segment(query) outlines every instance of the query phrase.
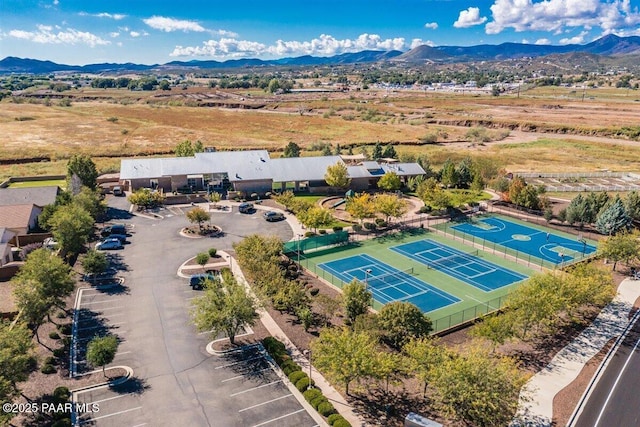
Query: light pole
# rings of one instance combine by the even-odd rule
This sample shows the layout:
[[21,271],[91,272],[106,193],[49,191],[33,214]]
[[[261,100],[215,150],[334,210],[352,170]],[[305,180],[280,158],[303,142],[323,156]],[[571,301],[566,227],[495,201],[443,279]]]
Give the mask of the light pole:
[[311,349],[303,350],[303,354],[308,358],[309,364],[309,381],[307,389],[308,390],[312,388],[312,351]]
[[298,237],[297,244],[297,260],[298,268],[300,265],[300,244],[301,238],[304,236],[301,234],[297,234],[297,239]]
[[368,290],[368,277],[372,272],[372,270],[370,269],[366,269],[365,272],[364,285],[365,283],[365,290]]

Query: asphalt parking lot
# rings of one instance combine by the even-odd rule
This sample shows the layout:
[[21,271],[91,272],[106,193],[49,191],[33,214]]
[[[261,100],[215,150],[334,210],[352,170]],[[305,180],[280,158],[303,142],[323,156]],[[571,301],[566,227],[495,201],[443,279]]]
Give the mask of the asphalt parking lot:
[[215,337],[197,332],[189,317],[190,301],[201,291],[193,291],[186,280],[177,276],[177,269],[185,260],[212,247],[223,250],[232,250],[232,244],[253,233],[274,234],[287,241],[294,235],[286,222],[266,222],[259,211],[252,214],[241,214],[235,210],[212,212],[212,223],[221,227],[224,234],[213,238],[189,239],[178,235],[181,228],[190,225],[185,215],[191,206],[170,208],[157,212],[159,216],[154,218],[128,215],[128,204],[124,198],[109,198],[110,212],[116,222],[127,223],[131,228],[130,245],[112,255],[118,269],[117,276],[125,282],[120,286],[104,289],[89,288],[78,299],[76,365],[78,373],[93,370],[83,362],[86,343],[95,335],[116,334],[120,342],[118,353],[111,366],[125,365],[134,370],[133,378],[120,386],[99,388],[77,393],[77,402],[99,403],[100,412],[78,414],[78,425],[119,426],[166,425],[217,426],[314,426],[318,423],[309,415],[266,360],[259,347],[220,356],[212,356],[206,352],[206,346]]

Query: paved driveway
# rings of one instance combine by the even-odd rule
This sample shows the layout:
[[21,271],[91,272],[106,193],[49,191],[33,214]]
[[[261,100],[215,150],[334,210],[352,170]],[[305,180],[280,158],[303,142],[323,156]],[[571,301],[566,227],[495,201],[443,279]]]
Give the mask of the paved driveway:
[[[211,356],[204,350],[211,337],[206,334],[198,334],[189,318],[190,299],[196,294],[176,272],[182,261],[210,248],[230,250],[233,243],[252,233],[274,234],[287,241],[293,236],[286,222],[268,223],[262,219],[259,212],[252,215],[241,214],[236,211],[212,213],[212,223],[222,227],[224,235],[216,238],[189,239],[179,235],[179,230],[189,224],[184,214],[192,207],[176,208],[159,212],[163,219],[152,219],[127,215],[128,203],[122,198],[109,198],[109,205],[125,209],[110,209],[112,214],[131,226],[130,244],[116,254],[126,291],[109,293],[92,290],[82,297],[81,308],[90,316],[100,316],[99,330],[117,333],[122,342],[121,352],[113,364],[125,364],[133,369],[135,378],[120,387],[99,389],[77,395],[82,402],[100,402],[101,412],[92,414],[79,414],[82,422],[108,426],[262,426],[313,426],[317,424],[289,391],[257,348],[222,356]],[[92,327],[87,319],[82,327]],[[101,308],[111,307],[112,312]]]

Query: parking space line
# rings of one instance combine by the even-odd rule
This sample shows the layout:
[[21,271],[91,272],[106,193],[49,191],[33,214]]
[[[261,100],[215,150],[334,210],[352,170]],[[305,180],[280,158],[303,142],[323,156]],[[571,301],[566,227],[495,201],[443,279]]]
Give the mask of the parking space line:
[[127,394],[121,395],[103,399],[95,401],[89,402],[84,402],[87,403],[100,403],[116,399],[129,396],[135,394],[133,393],[129,393]]
[[110,414],[109,414],[94,418],[90,418],[82,420],[79,420],[79,424],[84,424],[90,422],[97,421],[97,420],[113,416],[118,415],[140,409],[143,407],[141,406],[137,406],[139,407],[136,407],[121,411]]
[[[141,424],[139,424],[131,427],[141,427],[147,425],[147,423],[143,423]],[[316,427],[315,425],[314,427]]]
[[285,395],[268,401],[262,403],[256,404],[246,408],[241,409],[237,412],[242,412],[267,404],[283,399],[294,395],[290,393],[290,394]]
[[122,355],[131,353],[131,351],[126,351],[122,352],[119,352],[114,355],[116,356],[120,356]]
[[87,304],[97,304],[110,302],[119,301],[116,299],[112,299],[110,300],[101,301],[97,301],[81,302],[80,304],[81,306]]
[[280,379],[269,383],[263,384],[259,386],[248,389],[238,392],[228,395],[232,397],[242,394],[259,389],[265,387],[282,382],[282,380]]
[[[226,379],[219,381],[222,383],[246,377],[246,375],[240,375]],[[252,370],[251,373],[259,373],[267,370],[271,370],[272,368],[270,367],[266,367],[268,368],[265,368],[255,371]]]
[[[104,328],[109,329],[109,327],[108,326],[100,325],[96,325],[98,326],[94,326],[77,328],[77,331],[80,331],[93,329]],[[115,323],[110,323],[109,326],[112,326],[124,324],[127,322],[113,322]]]
[[213,369],[221,369],[235,365],[253,360],[259,359],[264,357],[261,355],[254,357],[227,364],[216,367]]
[[268,420],[259,424],[257,424],[251,427],[258,427],[271,423],[295,414],[305,411],[304,407],[303,409],[298,410],[281,416],[270,420]]

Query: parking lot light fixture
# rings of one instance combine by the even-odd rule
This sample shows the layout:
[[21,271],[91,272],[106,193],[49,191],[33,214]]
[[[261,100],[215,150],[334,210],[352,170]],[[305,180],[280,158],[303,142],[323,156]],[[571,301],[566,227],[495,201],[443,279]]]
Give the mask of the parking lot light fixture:
[[303,234],[297,234],[298,239],[297,250],[297,259],[298,269],[300,266],[300,243],[301,239],[303,236]]
[[365,272],[364,282],[365,286],[365,290],[368,290],[368,277],[372,272],[372,270],[370,269],[366,269]]
[[312,388],[312,351],[311,349],[303,350],[303,354],[308,358],[309,364],[309,381],[307,389],[308,390]]

